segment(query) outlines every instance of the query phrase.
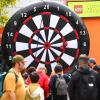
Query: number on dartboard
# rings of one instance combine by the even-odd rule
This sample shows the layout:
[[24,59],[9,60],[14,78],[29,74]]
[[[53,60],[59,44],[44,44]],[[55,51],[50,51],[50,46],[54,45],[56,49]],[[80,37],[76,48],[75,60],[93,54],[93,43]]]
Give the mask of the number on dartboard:
[[86,47],[86,42],[84,42],[83,45],[84,46]]
[[59,5],[57,8],[58,12],[60,9]]
[[34,6],[33,11],[36,12],[37,7],[35,7]]
[[81,35],[85,36],[86,34],[85,29],[84,31],[80,31],[80,35]]
[[21,17],[24,18],[28,17],[27,16],[27,13],[21,13]]
[[9,56],[9,60],[11,61],[12,60],[12,56]]
[[76,22],[77,26],[79,23],[78,19]]
[[14,26],[16,26],[17,25],[17,21],[14,21]]
[[6,44],[6,48],[10,48],[11,50],[11,44]]
[[7,33],[8,38],[9,37],[13,37],[13,33],[11,32],[12,33],[8,32]]
[[44,9],[49,9],[49,5],[44,5]]
[[66,16],[72,16],[72,12],[66,12]]

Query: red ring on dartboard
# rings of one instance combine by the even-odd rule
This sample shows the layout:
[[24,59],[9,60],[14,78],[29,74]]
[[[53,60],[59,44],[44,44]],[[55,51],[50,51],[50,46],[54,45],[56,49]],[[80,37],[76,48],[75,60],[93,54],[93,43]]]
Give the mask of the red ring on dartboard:
[[[54,59],[56,60],[54,61],[59,62],[59,60],[60,60],[62,55],[64,54],[62,53],[65,53],[66,48],[68,44],[67,43],[66,39],[65,38],[57,28],[53,29],[54,28],[46,26],[43,28],[35,30],[29,40],[29,54],[32,55],[33,58],[37,60],[35,60],[36,62],[37,63],[41,63],[39,62],[44,63],[47,65],[49,64],[50,66],[51,62],[52,61],[46,61],[44,62],[40,60],[40,57],[39,59],[35,57],[37,55],[33,55],[33,52],[31,48],[32,41],[34,37],[35,36],[36,36],[41,33],[44,39],[42,39],[43,41],[42,42],[44,43],[42,43],[44,50],[48,51],[49,49],[50,51],[50,47],[51,48],[53,43],[49,43],[51,42],[47,40],[46,39],[45,35],[49,33],[44,33],[46,32],[43,33],[44,30],[47,31],[51,30],[50,29],[54,30],[54,34],[57,34],[55,36],[59,35],[57,36],[61,37],[62,45],[58,48],[62,51],[61,54],[57,57]],[[27,24],[30,20],[33,20],[31,19],[35,17],[29,16],[30,17],[26,19],[23,23],[23,25]],[[68,19],[61,15],[60,18],[67,23],[69,22]],[[48,17],[52,14],[49,12],[44,12],[41,14],[46,16],[47,14]],[[18,33],[19,32],[16,32],[14,39],[14,43],[15,41],[16,39],[17,41]],[[77,40],[78,39],[78,35],[76,30],[74,30]],[[38,39],[39,41],[39,36]],[[38,48],[38,43],[37,46]],[[53,16],[55,16],[54,14]],[[41,32],[42,30],[42,34]],[[52,62],[54,62],[53,60]]]

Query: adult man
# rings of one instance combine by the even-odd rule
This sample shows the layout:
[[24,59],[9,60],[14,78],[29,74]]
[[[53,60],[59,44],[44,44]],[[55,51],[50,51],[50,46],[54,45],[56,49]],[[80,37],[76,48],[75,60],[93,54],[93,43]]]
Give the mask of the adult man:
[[25,88],[24,81],[21,75],[21,72],[25,69],[24,64],[25,64],[23,56],[19,55],[17,55],[13,57],[12,62],[12,67],[9,71],[4,80],[3,88],[3,92],[4,92],[2,97],[1,100],[24,100],[25,98]]
[[96,60],[93,58],[89,58],[88,63],[89,67],[90,67],[96,71],[100,74],[100,65],[99,67],[96,63]]
[[72,77],[70,82],[69,85],[68,89],[69,91],[70,100],[100,100],[100,78],[98,73],[90,68],[88,65],[88,57],[83,55],[81,55],[79,59],[79,69],[77,71],[72,74]]
[[55,73],[55,75],[51,76],[49,87],[50,85],[50,87],[52,98],[52,100],[68,100],[67,93],[67,89],[68,85],[67,84],[69,81],[69,77],[67,75],[63,74],[63,70],[62,66],[57,65],[54,69]]

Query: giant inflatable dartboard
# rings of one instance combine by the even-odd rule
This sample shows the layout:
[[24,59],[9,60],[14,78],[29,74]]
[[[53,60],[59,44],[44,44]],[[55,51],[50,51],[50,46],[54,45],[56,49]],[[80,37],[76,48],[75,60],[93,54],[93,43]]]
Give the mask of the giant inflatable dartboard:
[[14,14],[8,22],[5,28],[2,39],[2,48],[4,57],[6,60],[8,65],[10,66],[12,58],[14,55],[19,54],[23,55],[25,57],[26,65],[27,68],[31,66],[36,66],[34,67],[41,66],[46,66],[48,70],[48,72],[51,72],[51,69],[54,68],[57,63],[58,62],[62,64],[64,71],[69,70],[67,69],[74,68],[71,66],[75,65],[80,54],[86,54],[86,56],[89,52],[89,36],[86,28],[78,16],[74,13],[68,8],[62,5],[56,3],[48,2],[41,2],[39,3],[33,4],[27,7],[20,10]]

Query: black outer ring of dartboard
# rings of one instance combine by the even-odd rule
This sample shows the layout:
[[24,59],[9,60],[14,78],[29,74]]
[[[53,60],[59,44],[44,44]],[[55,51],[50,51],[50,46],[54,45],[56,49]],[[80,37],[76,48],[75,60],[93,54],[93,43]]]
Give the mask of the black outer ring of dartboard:
[[[44,11],[47,12],[45,11],[49,12],[47,11],[51,12],[55,12],[53,13],[57,12],[57,14],[60,14],[67,17],[71,24],[78,32],[81,31],[85,31],[86,33],[85,37],[84,35],[77,34],[79,35],[79,43],[80,53],[78,54],[84,54],[88,55],[89,51],[89,35],[87,30],[85,26],[79,17],[68,8],[63,6],[60,4],[59,4],[52,2],[43,2],[39,3],[33,4],[27,7],[20,10],[14,14],[8,22],[4,30],[2,38],[2,50],[4,57],[7,61],[7,63],[10,67],[11,63],[11,61],[9,61],[8,56],[11,55],[12,51],[16,51],[14,49],[16,48],[11,48],[11,50],[8,50],[5,45],[8,43],[11,43],[12,46],[14,46],[14,42],[13,44],[11,40],[13,37],[10,37],[8,38],[6,33],[9,31],[10,32],[15,33],[19,28],[22,23],[26,18],[22,18],[21,15],[21,13],[27,13],[27,17],[31,16],[29,15],[36,15],[34,14],[39,13]],[[49,3],[50,8],[49,10],[47,9],[44,10],[43,7],[44,9],[44,5],[48,5]],[[66,16],[66,12],[71,12],[72,14],[72,16]],[[84,46],[82,45],[84,41],[87,42],[87,46],[86,47],[82,47]],[[34,8],[35,6],[37,9],[37,11],[33,14]],[[17,21],[17,26],[15,26],[13,25],[14,21]],[[60,11],[57,11],[57,7],[60,7]],[[77,19],[79,24],[77,26],[76,23]],[[75,65],[73,62],[72,66]],[[67,70],[69,69],[71,68],[67,68]],[[77,57],[76,61],[78,59]]]

